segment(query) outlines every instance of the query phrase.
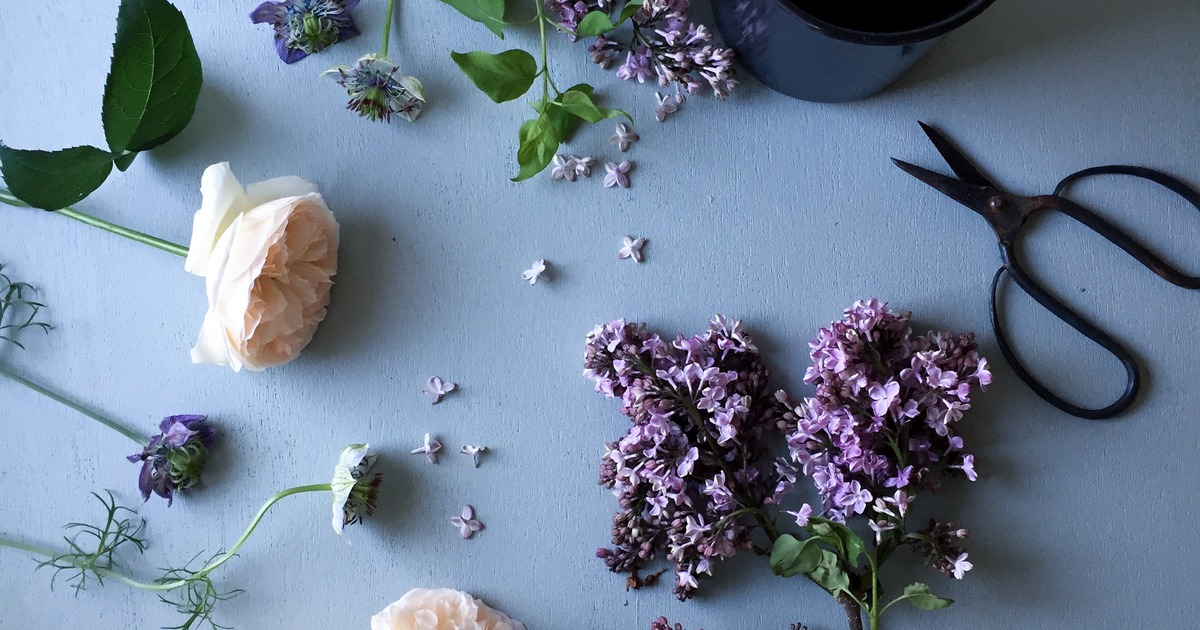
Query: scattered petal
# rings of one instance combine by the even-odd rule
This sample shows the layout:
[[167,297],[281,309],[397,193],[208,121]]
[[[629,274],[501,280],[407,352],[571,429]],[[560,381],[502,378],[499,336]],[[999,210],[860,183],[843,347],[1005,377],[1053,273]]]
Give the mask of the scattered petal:
[[539,279],[544,279],[544,275],[547,269],[547,265],[544,259],[538,259],[532,264],[531,268],[523,272],[522,275],[523,279],[531,285],[535,285]]
[[590,177],[592,169],[596,162],[595,158],[591,156],[577,157],[579,156],[569,156],[574,162],[575,172],[577,176]]
[[460,534],[463,539],[468,539],[472,538],[474,534],[480,531],[485,527],[483,523],[475,519],[474,508],[469,505],[463,505],[460,516],[455,516],[450,519],[450,523],[459,528]]
[[605,164],[606,174],[604,182],[604,186],[610,188],[616,186],[623,188],[629,188],[631,184],[628,174],[633,166],[633,162],[629,161],[623,161],[619,164],[610,161]]
[[424,436],[424,441],[423,446],[414,449],[409,453],[414,454],[425,454],[430,462],[436,465],[438,462],[438,453],[442,448],[441,443],[436,439],[431,439],[431,434],[427,433]]
[[623,239],[623,246],[618,253],[618,258],[623,260],[632,258],[636,263],[641,263],[643,260],[642,248],[647,242],[645,238],[633,238],[626,235]]
[[482,454],[487,452],[488,448],[485,446],[479,446],[465,445],[460,449],[462,454],[470,455],[473,460],[474,467],[479,469]]
[[658,101],[658,105],[655,110],[655,114],[656,118],[659,122],[663,122],[668,116],[677,112],[682,103],[682,99],[678,97],[673,97],[670,95],[665,95],[656,92],[656,97]]
[[568,181],[575,181],[577,178],[577,170],[576,159],[572,156],[565,156],[561,154],[556,154],[552,160],[552,168],[550,172],[551,179],[564,179]]
[[639,140],[640,136],[627,125],[622,122],[616,124],[616,133],[610,137],[610,143],[616,144],[621,152],[625,152],[629,149],[631,145]]
[[457,385],[452,382],[445,382],[437,376],[431,376],[428,380],[423,393],[433,396],[432,404],[436,405],[441,402],[445,396],[456,389]]

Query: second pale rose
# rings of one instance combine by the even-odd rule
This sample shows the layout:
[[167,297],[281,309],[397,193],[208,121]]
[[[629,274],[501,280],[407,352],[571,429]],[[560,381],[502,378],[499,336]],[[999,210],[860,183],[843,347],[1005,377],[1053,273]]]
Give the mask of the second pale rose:
[[407,592],[403,597],[372,617],[370,630],[527,630],[525,625],[490,607],[467,593],[450,589],[418,589]]
[[225,162],[206,168],[201,185],[203,203],[195,218],[185,270],[205,278],[209,306],[196,344],[191,353],[193,362],[226,365],[238,372],[244,367],[252,372],[279,365],[295,359],[312,339],[319,323],[324,319],[337,264],[339,225],[314,185],[297,177],[277,178],[243,188]]

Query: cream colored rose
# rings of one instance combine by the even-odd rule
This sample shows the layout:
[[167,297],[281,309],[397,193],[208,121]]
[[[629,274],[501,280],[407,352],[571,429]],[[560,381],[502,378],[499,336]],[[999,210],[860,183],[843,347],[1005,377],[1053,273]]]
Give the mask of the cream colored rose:
[[254,372],[291,361],[306,347],[324,318],[337,265],[339,226],[314,184],[296,177],[281,177],[243,188],[225,162],[206,168],[201,182],[202,204],[194,219],[193,233],[184,269],[205,279],[209,306],[191,355],[193,362],[226,365],[238,372],[244,367]]
[[400,599],[371,618],[371,630],[526,630],[526,626],[493,609],[466,593],[450,589],[412,589]]

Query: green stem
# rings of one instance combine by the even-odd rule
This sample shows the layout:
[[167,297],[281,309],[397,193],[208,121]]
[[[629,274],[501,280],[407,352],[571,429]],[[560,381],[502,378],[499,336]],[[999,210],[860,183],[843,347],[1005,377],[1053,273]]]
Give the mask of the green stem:
[[113,420],[97,412],[7,370],[0,368],[0,375],[45,396],[93,419],[123,435],[140,445],[145,446],[149,443],[148,439],[130,430]]
[[392,28],[392,24],[395,0],[388,0],[385,14],[383,35],[381,47],[381,56],[386,58],[389,52],[390,32]]
[[870,630],[878,630],[880,616],[882,611],[879,608],[879,589],[878,560],[875,556],[878,552],[878,546],[867,557],[870,563],[871,595],[871,604],[867,609]]
[[[187,585],[192,582],[203,579],[230,559],[234,557],[258,526],[267,512],[275,503],[291,495],[310,492],[331,492],[331,484],[316,484],[291,488],[280,492],[269,499],[259,510],[242,535],[231,547],[188,578],[154,583],[141,582],[110,570],[96,567],[80,567],[93,571],[102,578],[110,578],[132,587],[151,592],[167,592]],[[61,555],[53,550],[0,537],[0,546],[13,548],[37,555],[53,558]]]
[[[188,256],[188,248],[184,246],[117,225],[78,211],[70,207],[67,207],[53,212],[137,242],[183,257]],[[31,207],[6,190],[0,188],[0,202],[17,207]]]
[[549,101],[549,90],[551,82],[548,69],[548,55],[546,31],[546,24],[547,20],[545,14],[542,0],[533,0],[536,8],[536,18],[539,27],[541,62],[541,71],[543,87],[543,111],[545,111],[546,105]]

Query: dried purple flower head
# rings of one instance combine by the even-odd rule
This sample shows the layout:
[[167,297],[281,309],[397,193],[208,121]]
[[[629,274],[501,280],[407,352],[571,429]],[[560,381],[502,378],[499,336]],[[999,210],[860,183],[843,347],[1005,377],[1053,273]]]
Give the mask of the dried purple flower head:
[[352,67],[341,65],[327,70],[323,75],[333,76],[339,85],[345,87],[350,98],[347,108],[370,120],[390,122],[392,115],[396,115],[411,123],[419,116],[425,103],[423,84],[415,77],[400,75],[398,66],[388,58],[372,53],[364,56]]
[[630,188],[631,184],[628,174],[634,166],[633,162],[626,160],[619,163],[607,162],[605,165],[606,174],[604,182],[604,186],[608,188],[616,186],[623,188]]
[[[907,312],[892,312],[886,304],[873,299],[854,303],[842,319],[819,331],[818,338],[809,343],[812,366],[806,370],[805,381],[816,387],[816,395],[790,407],[781,421],[794,463],[815,482],[827,517],[838,522],[861,515],[876,534],[877,543],[890,537],[911,542],[914,536],[905,537],[905,518],[919,492],[938,490],[942,477],[958,475],[975,480],[974,457],[963,451],[964,443],[954,427],[971,405],[972,390],[986,388],[992,379],[985,359],[977,354],[974,336],[937,332],[913,336]],[[958,577],[969,568],[966,557],[946,532],[959,532],[934,523],[919,536],[918,550],[939,570]]]
[[432,404],[436,405],[441,402],[446,395],[454,391],[457,387],[456,383],[445,381],[436,376],[432,376],[428,380],[424,389],[425,394],[433,396]]
[[168,500],[168,506],[172,504],[174,492],[184,492],[199,482],[208,457],[208,451],[215,441],[215,433],[204,415],[176,415],[163,419],[160,424],[160,434],[151,438],[141,453],[132,455],[127,458],[130,462],[142,462],[138,485],[145,502],[153,493]]
[[621,152],[627,152],[631,145],[639,140],[640,136],[629,127],[626,123],[621,122],[616,124],[616,131],[614,135],[610,137],[610,143],[616,144]]
[[665,340],[649,332],[644,325],[617,320],[596,328],[588,335],[583,372],[604,396],[621,399],[621,410],[632,422],[623,438],[611,443],[601,463],[600,482],[616,494],[621,511],[613,517],[612,548],[597,551],[611,571],[634,574],[662,552],[674,563],[676,596],[688,599],[698,587],[698,576],[711,573],[713,563],[750,547],[750,527],[741,517],[776,502],[787,485],[765,455],[767,434],[775,433],[781,408],[768,391],[768,371],[740,323],[716,316],[704,334]]
[[258,24],[266,23],[273,25],[275,45],[279,56],[285,63],[291,64],[341,41],[356,36],[360,33],[350,12],[358,6],[360,0],[284,0],[276,2],[264,2],[254,9],[250,16],[253,23]]
[[475,518],[474,508],[470,505],[463,505],[460,516],[455,516],[450,519],[450,523],[459,528],[460,534],[463,539],[468,539],[473,538],[474,534],[484,529],[485,525]]
[[643,255],[642,250],[647,241],[645,238],[633,238],[626,235],[623,239],[623,245],[618,254],[618,259],[631,259],[637,263],[643,262]]

